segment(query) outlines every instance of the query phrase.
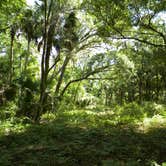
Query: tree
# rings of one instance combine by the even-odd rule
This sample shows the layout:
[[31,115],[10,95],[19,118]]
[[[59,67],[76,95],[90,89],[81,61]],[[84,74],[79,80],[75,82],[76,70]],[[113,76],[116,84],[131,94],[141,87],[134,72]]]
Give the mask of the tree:
[[10,1],[4,1],[2,2],[0,7],[2,12],[1,11],[1,16],[2,24],[1,22],[0,32],[4,32],[3,33],[9,30],[10,32],[10,45],[9,62],[9,72],[8,83],[11,87],[12,82],[13,72],[13,63],[14,57],[13,53],[14,41],[16,33],[18,27],[17,23],[21,15],[20,12],[25,5],[25,1],[23,0],[19,1],[14,1],[16,2]]
[[[85,10],[91,14],[94,18],[94,21],[97,22],[99,36],[100,35],[104,37],[110,41],[110,39],[115,39],[119,40],[126,39],[141,42],[147,45],[151,45],[155,47],[165,47],[165,42],[164,21],[159,15],[164,11],[165,1],[159,2],[155,0],[149,1],[127,1],[129,0],[123,1],[116,1],[112,0],[106,1],[107,0],[101,1],[97,1],[97,2],[89,0],[85,0],[82,6],[85,6]],[[159,27],[158,25],[159,22]]]
[[[91,47],[94,47],[96,43],[100,42],[99,38],[95,38],[95,34],[92,30],[88,30],[88,28],[84,29],[81,25],[76,17],[75,10],[72,9],[72,5],[64,14],[64,10],[67,5],[62,2],[56,2],[50,1],[42,3],[44,9],[44,31],[42,39],[43,45],[43,50],[41,62],[41,77],[40,94],[40,98],[39,102],[40,108],[37,112],[36,121],[45,110],[45,108],[47,97],[47,90],[50,84],[55,80],[55,89],[54,93],[55,99],[55,105],[57,105],[56,99],[61,100],[62,97],[68,86],[72,83],[78,81],[70,80],[63,88],[62,86],[67,68],[70,64],[72,59],[77,59],[76,56],[81,51]],[[88,78],[89,76],[101,71],[110,66],[106,65],[91,71],[84,71],[83,75],[79,78],[76,79],[80,81]],[[54,55],[53,62],[52,64],[51,60],[52,55]],[[56,50],[53,53],[53,49]]]

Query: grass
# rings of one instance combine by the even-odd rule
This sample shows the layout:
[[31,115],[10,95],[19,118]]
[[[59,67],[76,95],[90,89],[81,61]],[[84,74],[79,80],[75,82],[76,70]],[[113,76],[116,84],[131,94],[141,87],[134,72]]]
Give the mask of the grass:
[[164,111],[165,108],[157,108],[153,112],[149,113],[149,107],[145,106],[139,108],[139,106],[135,104],[125,105],[122,107],[117,106],[113,109],[103,109],[99,111],[84,109],[59,112],[55,114],[46,114],[42,116],[41,124],[38,125],[25,123],[25,121],[16,118],[12,120],[1,122],[0,137],[0,165],[3,166],[112,166],[155,166],[160,165],[164,166],[164,162],[166,162],[166,125]]

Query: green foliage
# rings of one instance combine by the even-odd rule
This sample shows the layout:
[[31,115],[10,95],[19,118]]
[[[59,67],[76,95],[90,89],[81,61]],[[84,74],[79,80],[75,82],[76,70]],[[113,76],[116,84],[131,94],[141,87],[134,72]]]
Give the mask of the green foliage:
[[144,119],[149,118],[155,119],[156,116],[160,117],[160,116],[165,118],[165,106],[160,104],[157,104],[149,102],[150,103],[146,102],[144,104],[140,105],[134,102],[127,104],[127,103],[122,106],[115,106],[113,110],[114,114],[113,116],[117,119],[116,120],[123,124],[127,123],[135,123],[142,122]]
[[0,88],[4,83],[5,85],[6,80],[7,82],[7,77],[9,69],[8,59],[4,56],[0,56]]
[[56,119],[56,115],[52,113],[45,113],[47,114],[43,114],[41,118],[41,122],[45,122],[44,123],[55,120]]
[[125,104],[122,106],[118,106],[114,108],[115,116],[119,117],[120,123],[129,123],[141,121],[144,118],[145,114],[144,116],[145,111],[141,106],[136,103],[128,103],[130,104]]
[[1,106],[0,109],[0,121],[5,121],[6,120],[14,117],[16,112],[18,108],[16,104],[14,103],[16,102],[10,101],[12,102],[7,102],[5,106]]
[[139,164],[140,166],[139,161],[128,161],[126,164],[124,161],[120,161],[116,160],[118,161],[114,160],[107,160],[103,161],[103,166],[111,166],[109,165],[118,166],[123,166],[125,163],[125,166],[139,166]]
[[[89,110],[67,110],[63,112],[57,112],[56,114],[48,113],[42,116],[41,124],[36,125],[32,124],[28,124],[24,121],[20,119],[13,119],[2,124],[1,125],[1,129],[0,144],[2,148],[2,152],[0,149],[0,162],[2,166],[14,164],[12,165],[38,165],[42,166],[47,165],[70,166],[83,166],[85,165],[94,166],[99,164],[104,166],[111,165],[124,166],[122,165],[133,166],[139,166],[143,165],[147,166],[156,165],[164,165],[165,158],[166,144],[165,145],[166,132],[165,127],[161,126],[156,127],[152,127],[147,130],[140,130],[138,125],[141,121],[131,127],[130,122],[123,126],[119,123],[115,124],[117,120],[113,116],[113,112],[108,109],[104,110],[101,107],[101,111]],[[125,108],[129,111],[131,111],[131,105],[138,110],[136,102],[131,104],[122,106],[121,109]],[[115,123],[108,123],[110,120],[115,121]],[[120,107],[115,109],[119,111]]]
[[4,94],[7,100],[10,101],[15,99],[17,91],[17,89],[16,85],[12,84],[14,85],[10,85],[12,86],[6,88],[4,92]]
[[[68,166],[95,166],[99,165],[128,166],[155,166],[160,165],[164,166],[166,150],[166,112],[165,99],[166,86],[165,35],[165,20],[160,16],[164,15],[165,1],[145,0],[137,0],[133,1],[125,0],[85,0],[81,1],[47,0],[40,0],[31,10],[25,6],[25,0],[3,0],[0,4],[0,117],[0,165],[5,166],[47,165]],[[38,124],[33,124],[33,120],[36,115]]]

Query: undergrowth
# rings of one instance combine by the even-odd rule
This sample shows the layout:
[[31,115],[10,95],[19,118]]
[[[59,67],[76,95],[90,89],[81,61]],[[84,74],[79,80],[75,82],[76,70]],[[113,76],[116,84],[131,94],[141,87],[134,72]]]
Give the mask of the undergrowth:
[[165,106],[163,105],[145,103],[145,104],[141,106],[135,103],[121,105],[111,108],[107,108],[99,107],[95,109],[84,109],[66,110],[53,113],[48,113],[43,115],[40,124],[32,124],[25,118],[18,119],[20,118],[11,117],[6,120],[1,120],[0,137],[0,165],[3,166],[161,166],[165,166],[166,158],[166,121]]

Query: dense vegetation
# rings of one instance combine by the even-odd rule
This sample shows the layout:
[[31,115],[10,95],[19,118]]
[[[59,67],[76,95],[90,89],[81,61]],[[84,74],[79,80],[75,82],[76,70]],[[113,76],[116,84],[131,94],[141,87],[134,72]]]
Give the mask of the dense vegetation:
[[166,166],[166,160],[166,56],[166,15],[165,11],[166,1],[162,0],[91,0],[37,0],[34,6],[28,6],[24,0],[2,0],[0,4],[0,165],[5,166],[109,166]]

